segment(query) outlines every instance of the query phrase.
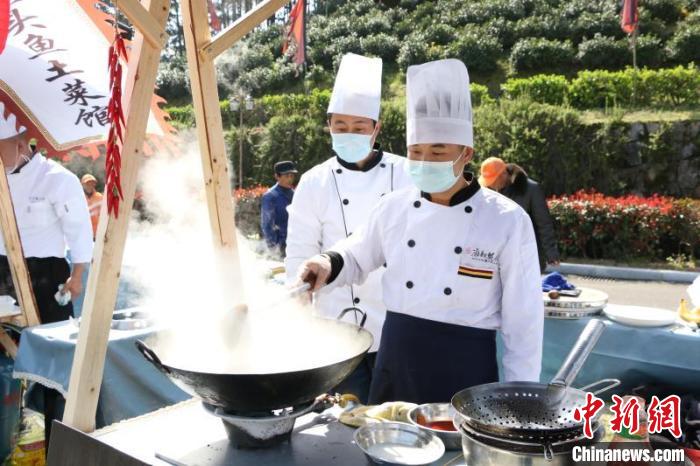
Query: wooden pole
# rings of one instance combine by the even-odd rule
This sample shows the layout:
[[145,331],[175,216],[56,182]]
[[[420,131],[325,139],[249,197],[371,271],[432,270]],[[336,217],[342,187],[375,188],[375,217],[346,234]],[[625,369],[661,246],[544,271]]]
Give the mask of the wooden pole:
[[40,324],[39,315],[23,251],[13,206],[9,185],[2,160],[0,160],[0,226],[13,281],[17,299],[27,321],[27,325],[32,326]]
[[[86,433],[95,429],[95,416],[103,373],[112,314],[114,309],[129,219],[133,203],[139,167],[141,163],[142,151],[160,57],[161,49],[145,40],[143,34],[138,34],[134,40],[123,101],[127,110],[124,144],[122,150],[122,161],[121,174],[124,198],[117,219],[107,214],[106,203],[102,204],[92,267],[87,286],[84,307],[70,380],[68,395],[63,422]],[[164,27],[168,17],[170,0],[145,0],[144,4],[159,27]]]
[[[197,44],[203,56],[210,60],[212,60],[229,48],[238,41],[282,7],[287,4],[291,0],[267,0],[257,5],[252,9],[219,34],[212,41],[207,28],[207,40]],[[184,0],[183,3],[198,3],[198,0]],[[201,19],[206,22],[206,15]]]
[[15,360],[18,349],[13,339],[6,333],[4,329],[0,329],[0,344],[10,356],[10,357]]
[[[187,57],[199,145],[202,163],[211,230],[219,258],[220,274],[237,294],[236,298],[238,302],[244,302],[243,286],[235,224],[235,209],[228,168],[228,159],[225,148],[224,134],[220,108],[215,66],[212,57],[205,57],[199,53],[200,48],[211,41],[206,2],[202,0],[182,0],[183,19]],[[246,104],[242,101],[240,110]]]
[[244,138],[245,133],[244,132],[243,123],[244,125],[243,116],[244,106],[248,104],[244,96],[241,92],[239,103],[240,101],[239,110],[239,171],[238,185],[240,189],[243,189],[243,160]]
[[633,32],[632,34],[631,41],[633,57],[633,67],[636,72],[638,68],[637,65],[637,57],[636,50],[637,42],[638,30],[638,26]]
[[136,0],[115,0],[116,5],[120,12],[124,13],[130,21],[145,38],[151,46],[161,48],[167,43],[168,35],[165,31],[140,3]]

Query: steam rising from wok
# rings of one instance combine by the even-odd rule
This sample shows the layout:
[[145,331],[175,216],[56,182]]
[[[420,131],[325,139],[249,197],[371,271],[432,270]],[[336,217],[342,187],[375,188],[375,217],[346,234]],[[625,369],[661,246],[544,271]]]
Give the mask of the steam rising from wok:
[[142,171],[143,198],[154,217],[153,221],[133,222],[126,246],[122,276],[131,283],[137,283],[141,289],[141,297],[138,304],[154,315],[158,324],[167,330],[158,341],[149,341],[166,365],[212,373],[268,373],[301,370],[328,364],[349,358],[367,349],[369,335],[356,332],[356,327],[314,317],[312,308],[294,300],[270,307],[285,291],[281,285],[270,284],[268,273],[270,263],[256,255],[251,248],[256,244],[238,235],[248,312],[232,310],[243,300],[243,290],[235,289],[220,271],[226,269],[225,257],[213,247],[199,154],[191,144],[182,157],[156,156],[149,160]]

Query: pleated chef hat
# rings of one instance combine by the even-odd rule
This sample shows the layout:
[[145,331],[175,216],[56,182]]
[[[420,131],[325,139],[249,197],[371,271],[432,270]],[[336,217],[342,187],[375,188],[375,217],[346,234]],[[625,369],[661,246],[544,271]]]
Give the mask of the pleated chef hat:
[[18,129],[15,115],[11,113],[6,114],[5,104],[2,102],[0,102],[0,140],[8,139],[16,136],[26,131],[26,127],[20,126]]
[[409,67],[407,71],[407,145],[449,143],[473,147],[473,132],[469,77],[467,69],[463,62],[455,59],[446,59]]
[[327,113],[334,113],[365,117],[377,121],[379,116],[381,95],[382,63],[381,58],[370,58],[354,54],[345,54],[342,59],[336,78]]

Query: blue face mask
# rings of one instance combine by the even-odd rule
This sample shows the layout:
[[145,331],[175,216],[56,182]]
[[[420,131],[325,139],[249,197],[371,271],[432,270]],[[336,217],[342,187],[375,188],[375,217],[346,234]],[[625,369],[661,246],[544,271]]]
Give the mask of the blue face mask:
[[356,163],[362,160],[368,156],[371,150],[371,143],[372,135],[357,134],[351,133],[331,133],[333,149],[340,158],[345,161],[351,163]]
[[462,158],[461,154],[454,162],[441,162],[414,160],[408,159],[406,164],[407,170],[414,183],[422,192],[431,193],[437,193],[446,191],[455,184],[460,175],[454,175],[454,165]]

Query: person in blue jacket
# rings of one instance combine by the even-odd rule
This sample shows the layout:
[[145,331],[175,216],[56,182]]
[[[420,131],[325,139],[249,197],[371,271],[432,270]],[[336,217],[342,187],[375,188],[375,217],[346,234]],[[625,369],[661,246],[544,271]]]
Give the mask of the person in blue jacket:
[[282,161],[275,164],[274,169],[277,183],[262,196],[261,213],[261,226],[266,245],[273,254],[284,257],[286,246],[287,230],[288,218],[287,207],[292,201],[294,193],[293,186],[295,177],[298,172],[294,163],[290,161]]

